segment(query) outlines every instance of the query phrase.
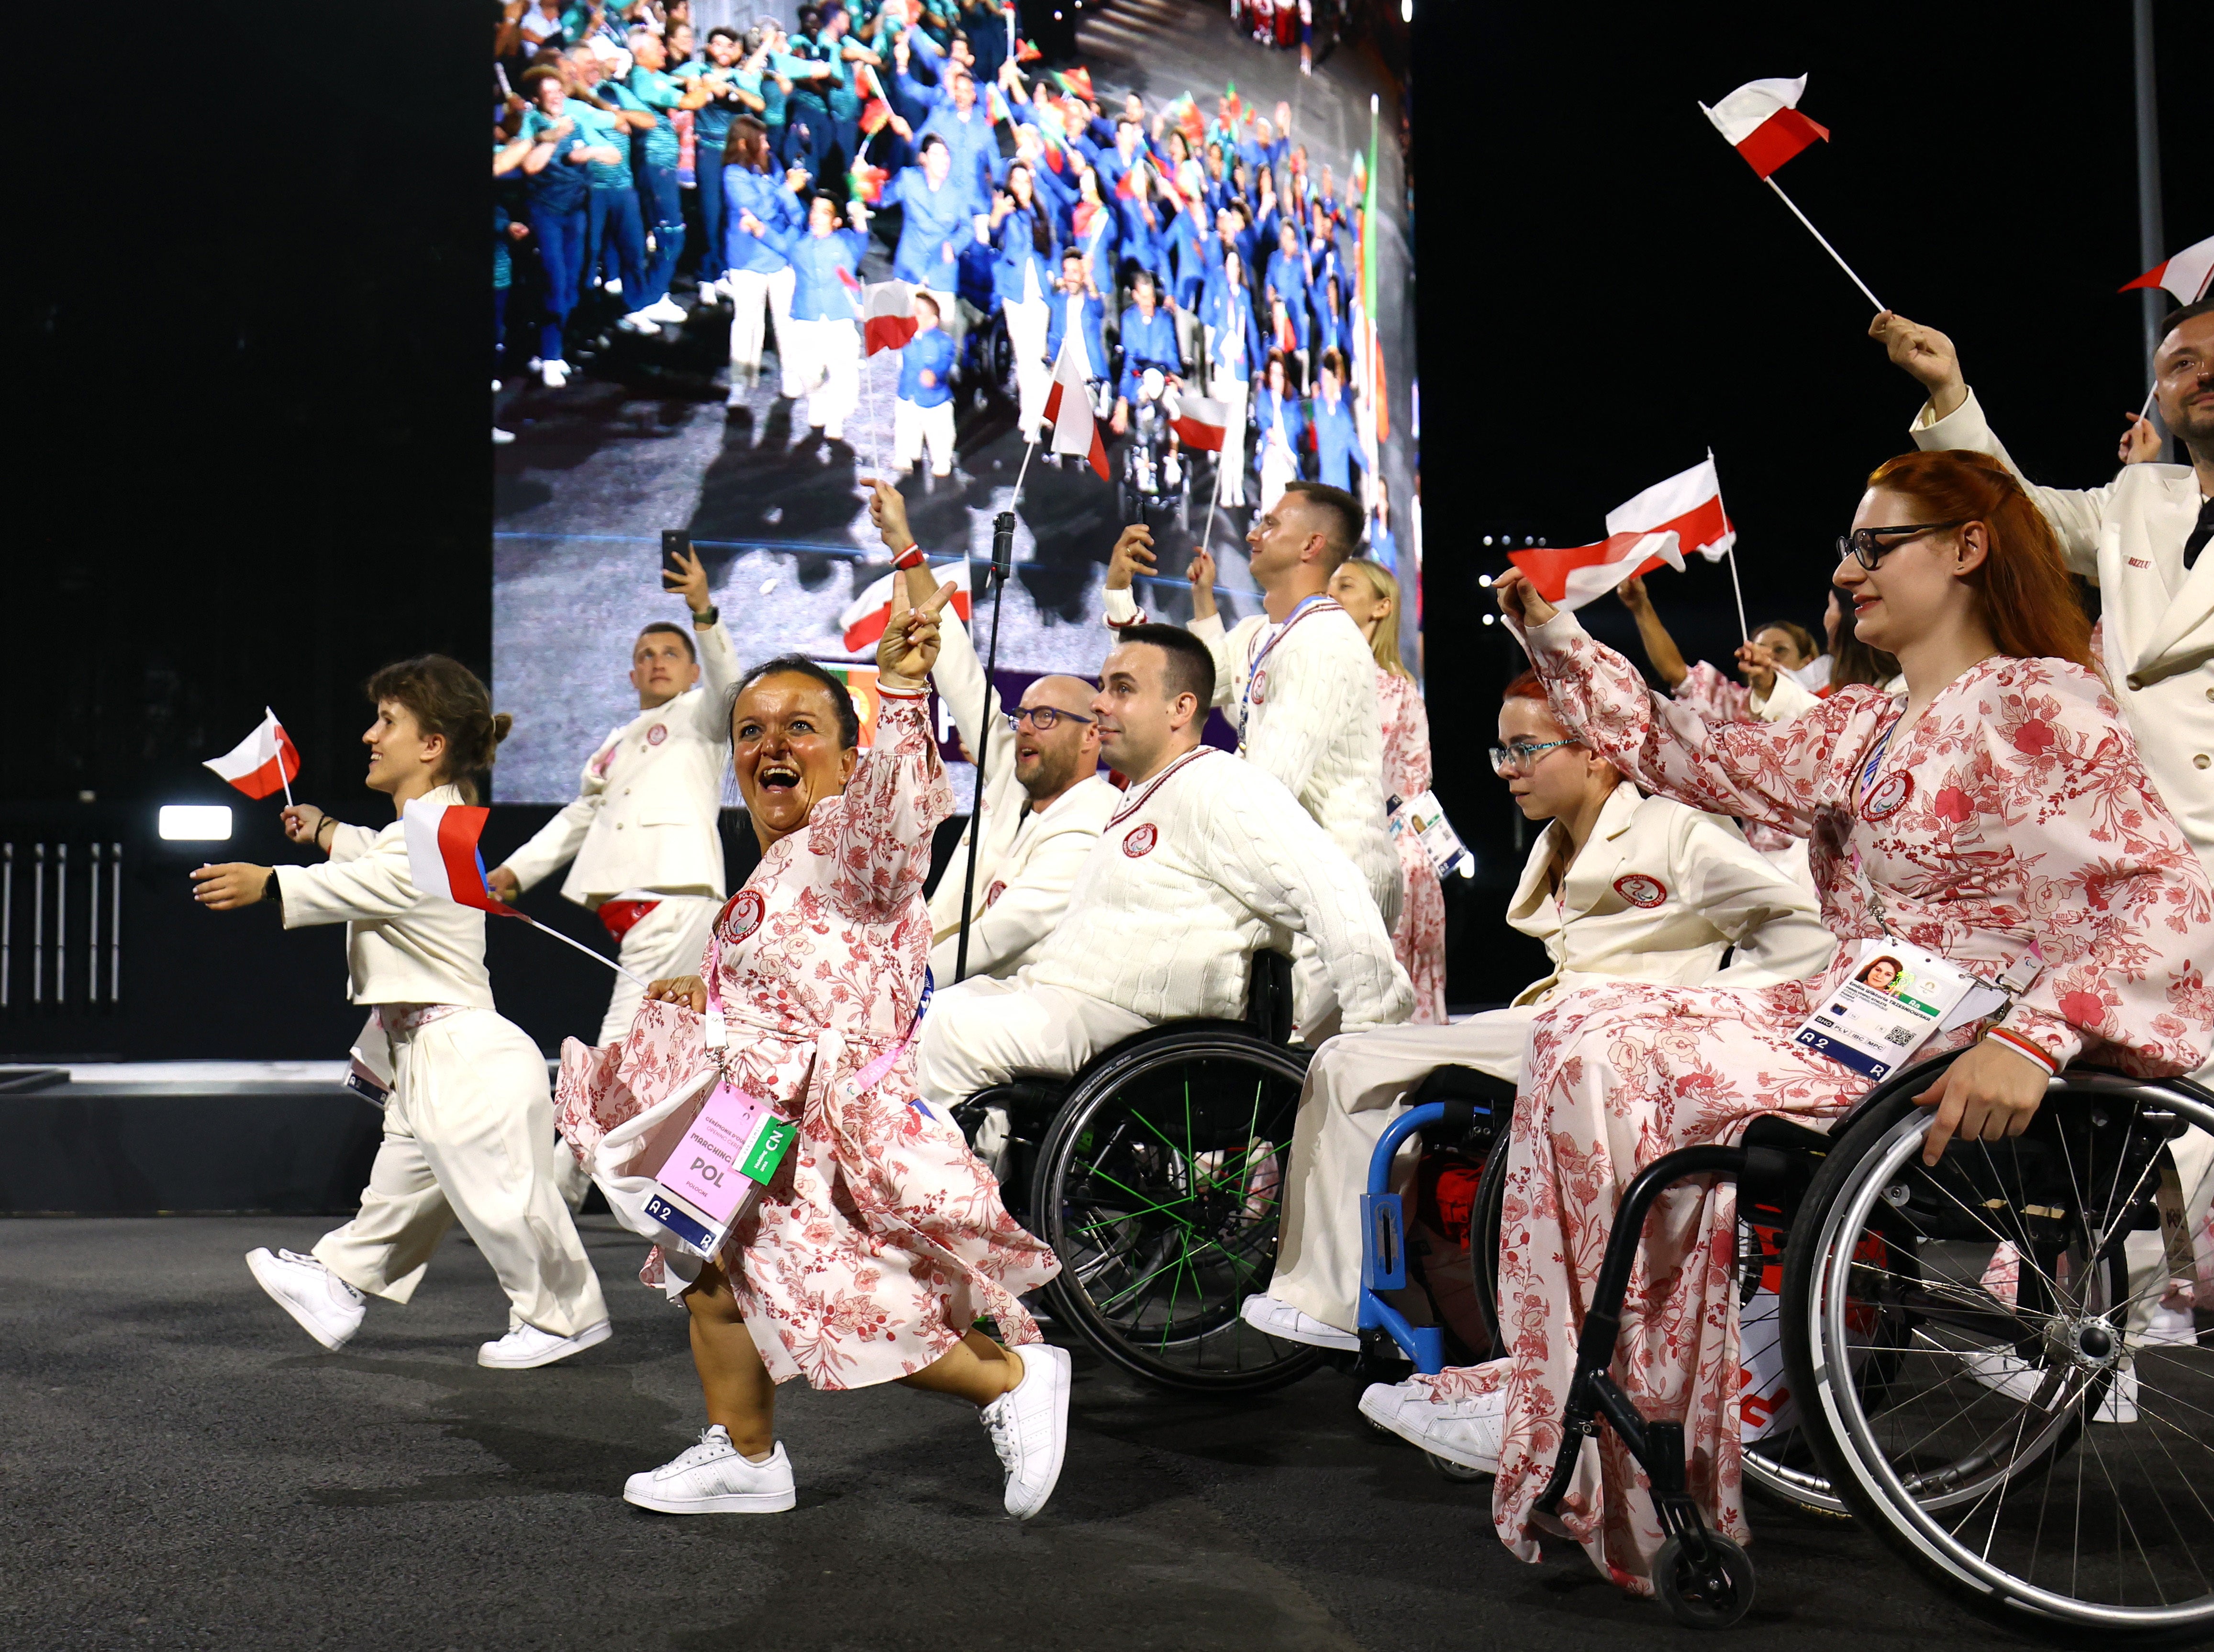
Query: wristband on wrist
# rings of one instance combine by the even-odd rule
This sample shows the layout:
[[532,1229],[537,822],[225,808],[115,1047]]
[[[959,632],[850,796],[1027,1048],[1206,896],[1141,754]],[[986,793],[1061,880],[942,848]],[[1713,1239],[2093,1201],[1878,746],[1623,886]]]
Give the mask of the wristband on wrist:
[[2036,1062],[2050,1074],[2057,1075],[2060,1070],[2058,1063],[2049,1053],[2029,1039],[2003,1027],[1992,1027],[1985,1035],[1987,1039],[2001,1042],[2010,1050]]
[[327,847],[323,841],[324,827],[332,828],[332,835],[334,840],[335,828],[339,823],[334,817],[325,815],[318,823],[313,840],[316,847],[327,850]]
[[926,560],[919,543],[912,543],[893,560],[894,570],[905,571],[922,566]]
[[908,679],[881,672],[876,686],[880,698],[914,701],[923,700],[927,693],[927,682]]
[[718,605],[712,605],[705,611],[695,611],[691,615],[691,621],[695,629],[702,630],[711,628],[719,621],[719,609]]

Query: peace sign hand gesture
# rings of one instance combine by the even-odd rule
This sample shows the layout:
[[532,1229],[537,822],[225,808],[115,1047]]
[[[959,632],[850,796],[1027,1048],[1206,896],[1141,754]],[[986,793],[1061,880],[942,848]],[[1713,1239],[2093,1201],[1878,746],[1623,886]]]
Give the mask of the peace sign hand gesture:
[[939,618],[957,589],[951,581],[942,584],[919,606],[910,605],[904,579],[894,581],[890,615],[876,651],[880,684],[889,688],[920,687],[928,677],[939,652]]

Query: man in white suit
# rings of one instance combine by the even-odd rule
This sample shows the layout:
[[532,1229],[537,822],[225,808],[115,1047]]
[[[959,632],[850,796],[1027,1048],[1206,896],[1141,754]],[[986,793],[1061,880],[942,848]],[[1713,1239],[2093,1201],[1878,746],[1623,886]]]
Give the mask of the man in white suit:
[[[2125,465],[2113,481],[2092,490],[2063,490],[2021,480],[2056,530],[2070,568],[2100,587],[2101,617],[2094,644],[2108,683],[2138,741],[2144,768],[2211,874],[2214,874],[2214,553],[2206,548],[2214,529],[2214,302],[2199,301],[2167,316],[2152,364],[2161,416],[2192,463]],[[1929,395],[1910,431],[1919,449],[1976,450],[1998,459],[2021,477],[1966,382],[1953,343],[1942,333],[1888,313],[1876,316],[1869,333]],[[2127,1240],[2133,1337],[2149,1341],[2193,1340],[2189,1310],[2160,1306],[2170,1264],[2158,1234],[2134,1234]],[[2190,1131],[2171,1147],[2190,1211],[2203,1215],[2214,1182],[2214,1154],[2204,1132]],[[2125,1367],[2098,1421],[2134,1421],[2134,1368]],[[2214,1082],[2214,1062],[2193,1075],[2201,1084]]]
[[[988,716],[991,722],[976,813],[929,902],[934,933],[931,967],[938,987],[958,981],[963,889],[970,890],[966,975],[1006,978],[1030,962],[1067,909],[1070,890],[1121,794],[1099,772],[1099,731],[1089,707],[1097,688],[1079,676],[1041,676],[1026,687],[1012,719],[995,688],[987,696],[984,670],[962,624],[949,612],[942,617],[940,652],[932,677],[969,752],[975,753]],[[909,597],[918,607],[936,590],[936,581],[909,529],[903,499],[890,483],[872,483],[871,515],[906,578]],[[968,841],[982,823],[973,886],[967,878]]]
[[[492,894],[510,902],[561,866],[572,861],[562,896],[596,912],[620,945],[619,962],[643,981],[698,973],[713,921],[724,897],[724,864],[719,827],[723,779],[730,763],[729,695],[739,673],[733,645],[709,596],[706,570],[696,555],[687,555],[681,572],[664,569],[664,585],[683,596],[691,615],[690,633],[663,621],[645,627],[633,645],[630,681],[639,694],[639,714],[608,734],[584,765],[578,797],[486,878]],[[596,1042],[603,1044],[625,1037],[643,994],[636,982],[619,975]]]
[[[1557,725],[1534,675],[1510,685],[1500,712],[1494,763],[1526,818],[1550,822],[1532,847],[1506,921],[1545,945],[1551,969],[1507,1006],[1444,1026],[1394,1026],[1329,1040],[1310,1064],[1293,1138],[1276,1268],[1266,1294],[1247,1299],[1243,1316],[1271,1336],[1324,1347],[1355,1349],[1361,1250],[1358,1202],[1377,1141],[1424,1078],[1439,1066],[1465,1065],[1509,1083],[1518,1082],[1531,1024],[1566,994],[1609,979],[1747,988],[1806,977],[1826,967],[1835,944],[1809,892],[1747,842],[1734,823],[1660,797],[1647,797]],[[1412,1150],[1399,1168],[1412,1174]]]

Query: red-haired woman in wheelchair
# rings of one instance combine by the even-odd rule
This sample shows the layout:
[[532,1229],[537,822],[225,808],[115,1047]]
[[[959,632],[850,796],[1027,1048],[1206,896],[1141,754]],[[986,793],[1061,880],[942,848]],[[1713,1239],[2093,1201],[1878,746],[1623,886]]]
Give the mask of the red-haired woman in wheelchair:
[[[1864,961],[1861,940],[1906,943],[2015,990],[2004,1013],[1932,1036],[1918,1056],[1972,1045],[1919,1100],[1936,1110],[1924,1153],[1933,1164],[1948,1141],[2021,1134],[2054,1074],[2083,1054],[2147,1078],[2188,1073],[2206,1059],[2213,1000],[2203,970],[2214,905],[2204,870],[2143,771],[2131,736],[2090,664],[2088,627],[2050,528],[2009,473],[1976,453],[1925,452],[1889,461],[1871,475],[1837,568],[1862,639],[1899,657],[1907,697],[1851,686],[1787,724],[1711,724],[1647,689],[1637,670],[1510,572],[1497,586],[1563,727],[1647,791],[1807,837],[1826,922],[1844,944],[1821,977],[1754,991],[1607,986],[1577,993],[1534,1026],[1513,1129],[1499,1269],[1504,1360],[1368,1391],[1361,1409],[1379,1423],[1460,1461],[1496,1459],[1494,1520],[1514,1553],[1538,1558],[1533,1511],[1553,1466],[1577,1333],[1621,1191],[1652,1160],[1686,1145],[1734,1142],[1759,1114],[1834,1120],[1868,1087],[1859,1072],[1794,1042],[1794,1033]],[[1673,1189],[1654,1209],[1627,1297],[1615,1375],[1646,1414],[1684,1422],[1691,1488],[1709,1526],[1743,1542],[1736,1396],[1740,1354],[1733,1282],[1736,1188],[1726,1181]],[[1565,1527],[1618,1583],[1642,1594],[1664,1533],[1626,1448],[1604,1431],[1561,1507]]]

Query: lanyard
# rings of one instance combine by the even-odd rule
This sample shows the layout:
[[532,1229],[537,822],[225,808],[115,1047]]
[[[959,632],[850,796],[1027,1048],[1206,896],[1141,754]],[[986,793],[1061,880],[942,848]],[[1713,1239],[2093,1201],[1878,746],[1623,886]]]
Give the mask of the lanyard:
[[1904,719],[1904,711],[1883,731],[1862,770],[1860,779],[1860,800],[1864,805],[1873,787],[1876,774],[1887,749],[1890,740]]
[[1277,627],[1257,654],[1249,660],[1245,684],[1241,693],[1238,722],[1238,743],[1241,753],[1245,749],[1255,685],[1259,679],[1263,665],[1276,646],[1296,624],[1312,611],[1320,611],[1323,607],[1336,608],[1339,606],[1325,594],[1315,594],[1302,600],[1281,627]]

